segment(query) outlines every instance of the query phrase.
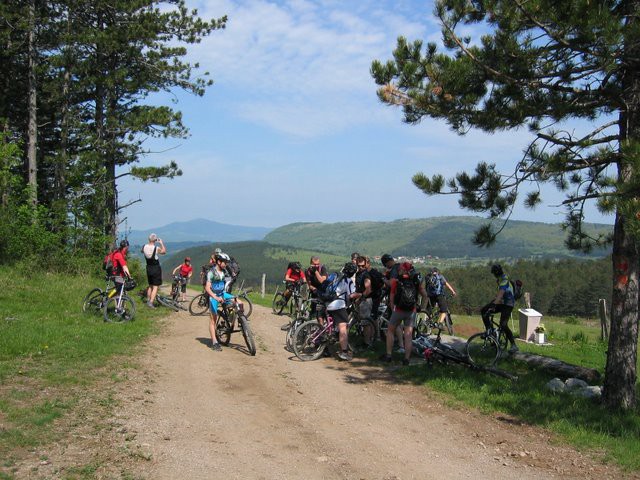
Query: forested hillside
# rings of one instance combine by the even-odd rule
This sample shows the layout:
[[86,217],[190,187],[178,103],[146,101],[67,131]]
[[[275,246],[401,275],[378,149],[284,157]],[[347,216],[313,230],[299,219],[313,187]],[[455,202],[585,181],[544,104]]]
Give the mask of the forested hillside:
[[[271,243],[323,250],[347,255],[354,251],[365,251],[377,256],[386,252],[394,255],[419,256],[427,255],[450,258],[470,257],[475,258],[564,258],[585,256],[567,249],[564,242],[566,237],[559,224],[549,224],[536,222],[510,221],[493,246],[480,248],[472,243],[474,232],[485,220],[478,217],[462,217],[436,217],[421,219],[406,219],[389,222],[345,222],[329,224],[321,223],[298,223],[282,226],[267,234],[264,240]],[[593,232],[611,232],[611,225],[592,224],[585,227]],[[594,249],[590,256],[594,258],[606,255],[608,251]]]

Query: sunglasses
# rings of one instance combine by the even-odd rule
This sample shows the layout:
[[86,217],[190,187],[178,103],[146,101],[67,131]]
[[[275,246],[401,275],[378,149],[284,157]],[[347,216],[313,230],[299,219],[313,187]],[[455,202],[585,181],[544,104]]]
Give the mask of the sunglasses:
[[358,268],[362,268],[362,269],[366,268],[366,265],[362,264],[358,264],[357,266]]

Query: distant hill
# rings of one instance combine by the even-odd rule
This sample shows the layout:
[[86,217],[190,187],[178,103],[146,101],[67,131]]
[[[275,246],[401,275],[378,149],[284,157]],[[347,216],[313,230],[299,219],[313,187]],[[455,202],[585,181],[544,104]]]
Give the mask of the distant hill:
[[256,240],[261,240],[273,229],[264,227],[250,227],[225,224],[205,219],[196,219],[191,221],[175,222],[167,225],[144,230],[132,230],[128,236],[130,243],[140,245],[146,243],[150,233],[155,233],[167,243],[177,242],[208,243]]
[[[277,228],[266,235],[265,242],[314,250],[328,251],[344,256],[356,251],[372,255],[386,254],[411,256],[430,256],[444,258],[548,258],[585,257],[601,257],[610,253],[610,249],[594,251],[588,256],[567,249],[564,243],[566,235],[559,224],[519,221],[510,221],[498,237],[496,243],[489,248],[480,248],[472,244],[473,233],[487,219],[468,217],[435,217],[423,219],[406,219],[389,222],[294,223]],[[610,232],[613,226],[601,224],[586,224],[591,232]]]

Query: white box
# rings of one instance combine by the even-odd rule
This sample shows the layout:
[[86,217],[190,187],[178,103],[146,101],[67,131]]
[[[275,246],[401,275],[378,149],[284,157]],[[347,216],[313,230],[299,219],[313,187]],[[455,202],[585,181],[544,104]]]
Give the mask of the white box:
[[519,337],[527,341],[535,341],[535,329],[541,323],[542,314],[531,308],[527,308],[523,309],[519,309]]

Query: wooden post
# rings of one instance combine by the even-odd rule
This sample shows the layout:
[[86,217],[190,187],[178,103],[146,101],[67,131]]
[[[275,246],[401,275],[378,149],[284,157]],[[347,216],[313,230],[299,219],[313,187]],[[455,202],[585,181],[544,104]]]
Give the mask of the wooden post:
[[605,340],[608,339],[608,326],[609,324],[607,308],[606,299],[599,299],[599,312],[601,327],[601,340]]
[[264,273],[262,274],[261,289],[261,298],[264,298],[265,296],[266,278],[266,274]]

